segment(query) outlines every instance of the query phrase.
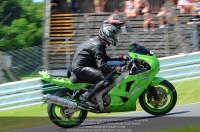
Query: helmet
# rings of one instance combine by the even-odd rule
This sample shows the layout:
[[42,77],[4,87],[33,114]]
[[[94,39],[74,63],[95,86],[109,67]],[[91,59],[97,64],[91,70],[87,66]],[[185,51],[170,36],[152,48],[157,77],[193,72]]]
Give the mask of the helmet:
[[112,44],[112,45],[116,46],[118,41],[118,29],[114,26],[110,24],[106,24],[102,26],[99,31],[99,37],[109,43],[108,44],[108,45]]

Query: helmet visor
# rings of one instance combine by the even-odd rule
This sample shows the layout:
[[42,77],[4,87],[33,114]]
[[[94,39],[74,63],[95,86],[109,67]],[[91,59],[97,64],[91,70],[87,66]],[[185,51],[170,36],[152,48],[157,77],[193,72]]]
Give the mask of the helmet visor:
[[111,33],[110,36],[111,38],[117,41],[118,41],[119,37],[119,34],[117,33]]

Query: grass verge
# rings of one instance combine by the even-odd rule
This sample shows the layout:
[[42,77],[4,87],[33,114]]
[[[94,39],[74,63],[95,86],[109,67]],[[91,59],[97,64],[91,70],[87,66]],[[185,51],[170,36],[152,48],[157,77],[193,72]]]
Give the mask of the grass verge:
[[[22,108],[15,109],[11,110],[4,111],[0,111],[1,118],[0,127],[1,125],[0,130],[1,132],[5,131],[12,130],[27,128],[39,126],[52,124],[48,117],[47,112],[47,106],[45,103],[44,105],[40,105]],[[177,91],[178,96],[177,105],[182,105],[191,103],[200,102],[200,79],[196,79],[198,80],[192,80],[188,81],[180,82],[173,83]],[[120,114],[118,113],[109,113],[101,114],[89,113],[88,116],[91,117],[100,117],[112,115],[116,114]],[[142,109],[137,101],[137,111],[142,110]],[[189,126],[188,130],[190,128]]]
[[152,132],[199,132],[200,130],[200,126],[184,126],[186,127],[176,128],[163,130],[159,130],[151,131]]

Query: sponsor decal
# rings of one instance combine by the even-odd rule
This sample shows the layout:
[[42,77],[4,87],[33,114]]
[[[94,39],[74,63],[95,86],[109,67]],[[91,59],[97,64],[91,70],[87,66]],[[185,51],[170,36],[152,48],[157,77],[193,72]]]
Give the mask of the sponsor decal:
[[131,95],[140,90],[141,88],[140,86],[139,88],[132,92]]

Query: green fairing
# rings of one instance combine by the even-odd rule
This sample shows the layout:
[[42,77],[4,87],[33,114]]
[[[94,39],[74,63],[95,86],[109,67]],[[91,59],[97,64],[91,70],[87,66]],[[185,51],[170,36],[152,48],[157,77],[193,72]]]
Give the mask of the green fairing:
[[165,78],[160,77],[156,77],[152,80],[151,85],[151,86],[155,86],[159,84],[161,84],[159,83],[165,80]]
[[[126,77],[111,90],[110,89],[109,94],[111,98],[111,102],[109,106],[106,109],[112,112],[132,111],[136,110],[136,102],[138,98],[142,93],[148,86],[149,84],[153,83],[153,85],[158,83],[163,80],[159,78],[155,78],[156,75],[159,71],[159,67],[160,65],[158,60],[156,56],[155,55],[151,56],[147,56],[130,52],[129,51],[129,56],[132,58],[140,59],[141,58],[148,63],[153,70],[149,70],[141,73],[136,76],[137,75],[129,75]],[[128,82],[132,82],[133,80],[134,82],[131,86],[129,91],[126,91],[127,85]],[[123,102],[123,99],[121,98],[126,98],[129,100]],[[142,79],[144,76],[148,76],[148,78],[144,79]]]
[[65,87],[70,89],[72,90],[81,89],[86,87],[90,85],[91,84],[85,83],[77,83],[75,84],[71,82],[69,78],[59,77],[51,77],[50,74],[49,76],[47,72],[39,72],[40,75],[42,75],[42,80],[55,84],[59,86]]
[[131,52],[129,52],[129,56],[131,56],[131,58],[140,59],[144,60],[146,62],[150,65],[151,69],[154,69],[155,70],[155,74],[157,74],[157,73],[160,69],[159,70],[160,66],[159,61],[157,57],[155,55],[149,56],[139,54]]

